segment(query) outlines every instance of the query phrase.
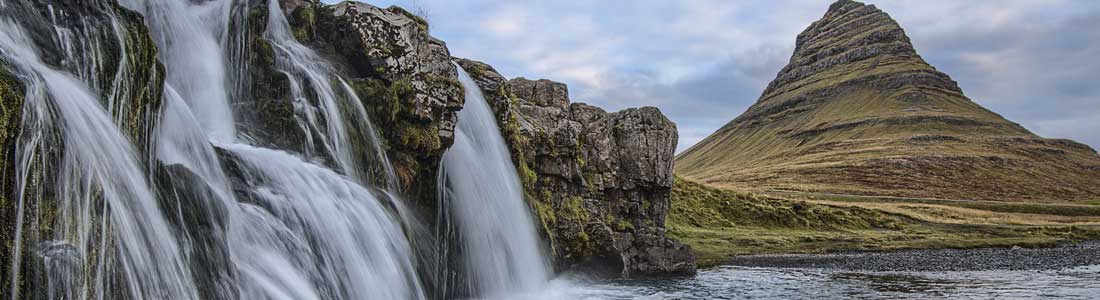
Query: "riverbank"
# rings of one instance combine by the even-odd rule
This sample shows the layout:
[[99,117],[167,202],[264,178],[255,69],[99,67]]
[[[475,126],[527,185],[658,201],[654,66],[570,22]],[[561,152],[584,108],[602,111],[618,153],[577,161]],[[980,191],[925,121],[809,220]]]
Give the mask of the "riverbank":
[[1072,210],[1060,204],[1005,204],[982,202],[954,202],[936,203],[906,202],[902,199],[870,199],[850,197],[789,194],[777,195],[759,195],[710,188],[694,182],[678,179],[675,186],[667,226],[670,234],[693,248],[700,267],[711,267],[728,262],[736,256],[767,254],[815,254],[848,251],[880,252],[919,249],[1049,248],[1065,242],[1100,240],[1100,226],[1095,225],[1100,212],[1086,209]]
[[728,264],[702,270],[697,276],[624,279],[597,281],[578,279],[557,279],[555,298],[530,298],[536,299],[784,299],[1094,299],[1100,292],[1100,261],[1100,243],[1087,242],[1078,244],[1065,244],[1055,248],[1033,249],[1012,248],[955,250],[914,250],[885,253],[854,252],[829,254],[763,255],[737,257]]
[[1055,247],[1030,249],[1021,247],[969,249],[930,249],[908,250],[885,253],[867,252],[853,252],[822,254],[801,254],[751,255],[737,256],[728,261],[727,265],[747,267],[833,269],[876,272],[951,272],[1005,270],[1059,270],[1079,267],[1100,265],[1100,241],[1088,241],[1077,243],[1064,243]]

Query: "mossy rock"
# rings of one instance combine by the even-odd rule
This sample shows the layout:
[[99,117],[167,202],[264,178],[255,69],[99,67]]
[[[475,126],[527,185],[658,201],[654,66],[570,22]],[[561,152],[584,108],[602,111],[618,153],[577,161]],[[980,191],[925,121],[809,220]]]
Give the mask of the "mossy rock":
[[[24,95],[24,87],[13,74],[9,73],[7,64],[0,63],[0,144],[3,148],[0,158],[0,167],[3,173],[0,189],[0,241],[0,260],[4,261],[0,265],[0,282],[11,283],[9,276],[13,273],[9,270],[13,245],[16,240],[15,233],[16,222],[15,191],[15,167],[13,158],[15,157],[15,142],[21,125]],[[8,288],[4,288],[0,293],[5,298],[11,298]]]

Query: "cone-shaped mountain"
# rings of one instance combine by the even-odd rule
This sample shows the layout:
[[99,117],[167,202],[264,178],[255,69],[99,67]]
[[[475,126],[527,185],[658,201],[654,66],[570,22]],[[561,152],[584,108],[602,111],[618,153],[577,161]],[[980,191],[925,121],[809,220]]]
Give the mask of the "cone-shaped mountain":
[[782,69],[754,105],[738,117],[676,158],[676,173],[689,179],[717,186],[758,191],[794,190],[812,192],[963,199],[1051,201],[1100,199],[1100,156],[1090,147],[1068,140],[1044,139],[970,100],[952,79],[920,58],[901,25],[875,6],[844,0],[834,3],[820,20],[813,23],[797,37],[796,48],[788,65]]

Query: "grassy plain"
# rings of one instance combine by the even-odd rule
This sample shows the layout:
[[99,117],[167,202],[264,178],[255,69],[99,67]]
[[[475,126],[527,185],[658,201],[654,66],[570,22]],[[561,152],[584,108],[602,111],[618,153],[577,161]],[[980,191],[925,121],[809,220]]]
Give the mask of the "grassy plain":
[[826,194],[784,193],[754,194],[718,189],[677,178],[673,191],[670,214],[666,224],[670,234],[693,247],[699,264],[704,267],[716,265],[735,255],[783,253],[818,253],[849,250],[876,251],[935,248],[1036,247],[1053,246],[1060,242],[1100,239],[1100,206],[1085,204],[1047,204],[884,197],[868,197]]

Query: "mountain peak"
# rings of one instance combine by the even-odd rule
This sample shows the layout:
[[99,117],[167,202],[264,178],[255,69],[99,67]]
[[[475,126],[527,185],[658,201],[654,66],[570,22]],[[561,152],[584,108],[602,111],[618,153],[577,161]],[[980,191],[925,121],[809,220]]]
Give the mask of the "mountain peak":
[[[1100,196],[1100,188],[1080,189],[1091,184],[1100,185],[1100,162],[1094,153],[1072,143],[1043,139],[967,98],[954,80],[923,60],[898,22],[874,6],[848,0],[834,2],[824,16],[800,33],[788,65],[781,69],[754,105],[741,115],[677,157],[676,172],[689,179],[723,186],[751,189],[811,190],[844,193],[873,191],[882,194],[925,197],[1000,198],[1030,199],[1041,198],[1075,198]],[[1063,179],[1051,185],[1037,185],[1052,178]],[[1084,183],[1077,179],[1081,176],[1098,178]],[[1033,172],[1026,168],[1050,172]],[[1064,188],[1056,192],[1051,186]]]
[[853,9],[857,9],[866,5],[863,3],[851,0],[839,0],[830,5],[826,15],[842,13]]
[[[909,38],[899,24],[887,14],[874,6],[848,0],[842,0],[831,5],[829,11],[819,20],[813,23],[798,35],[795,50],[788,65],[781,71],[765,92],[766,96],[788,84],[795,83],[819,73],[852,67],[865,69],[878,67],[878,64],[860,65],[855,63],[865,61],[883,61],[906,60],[912,63],[910,67],[918,69],[935,70],[916,54]],[[854,72],[860,70],[852,69],[840,71]]]

